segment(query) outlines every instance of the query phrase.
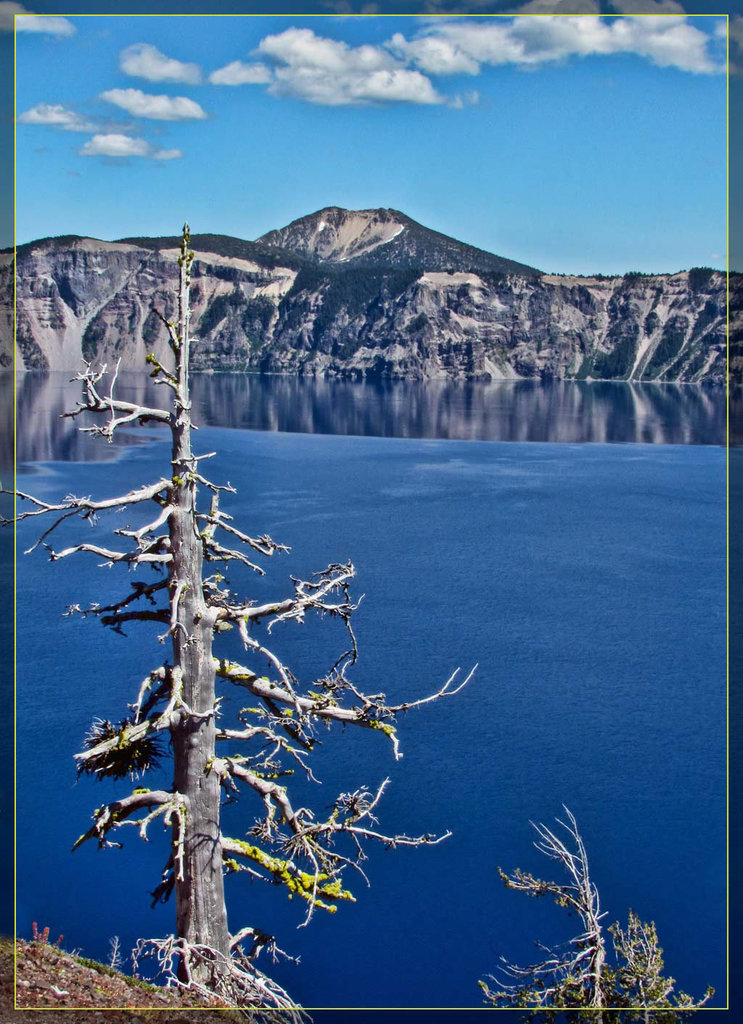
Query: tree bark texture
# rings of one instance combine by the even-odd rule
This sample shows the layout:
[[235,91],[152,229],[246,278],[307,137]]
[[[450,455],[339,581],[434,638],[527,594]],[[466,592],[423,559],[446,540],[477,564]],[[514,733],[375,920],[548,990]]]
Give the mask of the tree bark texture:
[[185,797],[186,808],[182,870],[175,881],[177,935],[191,944],[204,944],[229,956],[230,942],[225,903],[220,828],[220,778],[209,768],[215,756],[215,672],[212,651],[213,617],[206,605],[202,584],[203,548],[196,517],[196,464],[191,451],[191,415],[188,366],[190,320],[189,289],[189,253],[183,250],[180,261],[177,375],[178,379],[172,452],[172,494],[175,507],[169,521],[172,558],[169,578],[174,672],[181,678],[183,704],[195,715],[183,714],[179,725],[171,731],[174,760],[174,789]]

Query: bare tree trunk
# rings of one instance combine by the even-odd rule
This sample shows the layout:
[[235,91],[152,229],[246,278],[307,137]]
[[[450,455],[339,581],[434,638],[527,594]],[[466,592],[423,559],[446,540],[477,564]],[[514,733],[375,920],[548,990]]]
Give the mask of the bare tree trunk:
[[[174,789],[184,795],[186,808],[182,878],[175,880],[177,934],[192,944],[207,945],[227,955],[230,951],[224,895],[222,855],[220,835],[220,780],[218,774],[207,770],[215,755],[215,726],[213,714],[203,718],[185,714],[179,726],[171,733],[174,758]],[[181,673],[183,702],[197,715],[213,711],[215,698],[215,675],[212,657],[212,628],[201,588],[201,559],[200,540],[195,533],[192,517],[180,504],[188,500],[188,487],[180,497],[178,512],[171,517],[171,536],[174,552],[179,552],[173,561],[171,586],[177,594],[180,580],[187,579],[191,582],[181,595],[173,641],[174,670]]]
[[204,944],[229,956],[230,944],[224,896],[222,853],[220,834],[220,781],[218,773],[208,770],[215,756],[215,672],[212,653],[214,617],[206,605],[202,584],[203,549],[196,518],[196,464],[191,451],[191,407],[189,391],[189,338],[190,324],[189,283],[190,253],[184,244],[180,262],[177,380],[172,456],[172,497],[175,508],[169,520],[172,561],[170,565],[170,597],[174,672],[182,686],[183,712],[181,722],[171,733],[174,758],[174,789],[186,797],[183,868],[175,882],[177,935],[191,944]]
[[[294,810],[286,785],[272,781],[298,770],[315,780],[308,762],[317,725],[338,722],[378,731],[391,742],[395,760],[401,756],[394,723],[400,713],[458,693],[473,675],[455,684],[459,669],[433,694],[392,706],[382,694],[365,695],[346,674],[358,659],[349,587],[355,573],[352,563],[334,564],[304,580],[292,577],[293,594],[264,604],[234,600],[220,572],[203,579],[204,562],[239,563],[263,575],[244,550],[267,556],[289,549],[265,535],[253,538],[235,526],[230,515],[219,510],[219,493],[235,491],[203,476],[191,448],[191,406],[189,388],[191,234],[185,224],[180,252],[176,319],[154,310],[166,327],[175,362],[173,372],[148,353],[153,381],[173,392],[166,409],[139,405],[114,396],[118,366],[111,376],[107,395],[98,390],[107,370],[86,365],[77,378],[83,384],[83,399],[68,416],[92,413],[105,417],[104,423],[81,428],[110,442],[120,425],[155,422],[170,428],[172,440],[171,472],[122,496],[100,500],[71,495],[56,505],[17,491],[32,507],[17,520],[48,514],[55,517],[29,551],[44,545],[53,561],[83,552],[98,555],[105,565],[147,566],[159,573],[150,581],[136,580],[122,600],[67,610],[95,617],[117,631],[133,620],[168,624],[160,640],[172,639],[172,663],[156,666],[142,681],[132,715],[117,723],[96,719],[77,758],[79,770],[100,778],[138,777],[158,762],[162,741],[169,736],[174,761],[172,789],[141,789],[96,809],[91,828],[77,839],[74,849],[94,838],[101,847],[112,846],[107,833],[134,823],[145,840],[149,824],[158,817],[172,829],[169,856],[152,898],[165,901],[176,890],[176,936],[139,940],[137,956],[155,956],[166,977],[225,1000],[228,1005],[288,1008],[293,1022],[291,998],[252,964],[263,947],[278,952],[272,938],[249,926],[228,934],[223,875],[225,869],[276,882],[307,902],[306,925],[316,908],[331,912],[354,895],[341,886],[342,871],[364,859],[362,843],[368,839],[391,847],[434,845],[450,835],[387,835],[379,830],[374,812],[390,780],[385,779],[374,792],[363,788],[337,796],[326,819],[304,807]],[[309,610],[342,621],[350,644],[324,677],[316,678],[307,692],[287,666],[251,632],[290,620],[303,622]],[[156,505],[156,519],[137,528],[119,527],[114,548],[84,541],[56,552],[47,541],[53,530],[76,514],[92,522],[100,511]],[[246,787],[265,809],[259,824],[260,846],[220,833],[221,786],[233,792]],[[255,695],[262,709],[246,708],[237,728],[216,728],[215,678]],[[252,664],[246,665],[212,655],[215,630],[235,627]],[[215,756],[217,740],[254,744],[252,756]],[[197,485],[212,492],[208,511],[197,512]],[[255,670],[266,662],[273,680]],[[343,837],[352,856],[336,848]],[[216,538],[228,535],[230,548]]]

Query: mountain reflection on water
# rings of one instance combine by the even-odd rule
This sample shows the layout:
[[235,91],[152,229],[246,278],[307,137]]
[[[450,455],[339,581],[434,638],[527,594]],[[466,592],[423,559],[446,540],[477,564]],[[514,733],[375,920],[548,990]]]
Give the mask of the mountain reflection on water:
[[[724,390],[684,385],[613,382],[545,382],[525,380],[484,383],[450,382],[399,382],[373,383],[244,374],[194,374],[192,388],[195,423],[250,430],[393,437],[546,442],[623,442],[720,445],[725,443],[725,397]],[[60,417],[78,401],[81,387],[65,373],[19,373],[17,389],[18,461],[97,461],[115,456],[115,450],[78,430],[86,421]],[[144,374],[120,373],[116,386],[117,397],[156,406],[169,397]],[[12,464],[11,440],[4,436],[0,456],[3,465]],[[132,428],[123,443],[137,443],[145,439]],[[7,394],[12,388],[12,375],[4,374],[0,386]]]

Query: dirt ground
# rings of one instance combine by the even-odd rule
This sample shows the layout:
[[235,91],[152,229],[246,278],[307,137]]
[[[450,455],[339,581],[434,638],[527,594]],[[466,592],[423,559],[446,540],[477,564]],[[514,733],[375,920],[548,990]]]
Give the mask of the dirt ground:
[[[17,942],[17,999],[18,1009],[14,1009],[14,962],[12,939],[0,939],[0,1024],[129,1024],[142,1024],[146,1021],[166,1024],[231,1024],[240,1020],[244,1024],[247,1018],[233,1010],[208,1009],[208,1004],[176,989],[152,986],[100,964],[74,956],[47,942]],[[199,1010],[189,1012],[189,1007],[200,1006]]]

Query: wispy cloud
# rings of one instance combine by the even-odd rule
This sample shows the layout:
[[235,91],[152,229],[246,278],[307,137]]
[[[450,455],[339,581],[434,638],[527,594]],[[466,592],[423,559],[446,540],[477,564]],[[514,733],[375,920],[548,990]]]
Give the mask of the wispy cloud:
[[212,72],[209,76],[209,82],[216,85],[238,86],[245,84],[267,84],[272,81],[272,75],[270,70],[265,64],[259,63],[247,64],[236,60],[219,69]]
[[410,40],[397,32],[387,44],[394,54],[428,74],[441,75],[456,73],[478,74],[483,66],[510,65],[533,67],[577,57],[635,54],[658,66],[674,68],[691,73],[710,74],[724,72],[724,64],[710,52],[711,37],[681,17],[623,17],[611,21],[589,17],[550,17],[489,22],[465,20],[438,22],[426,26]]
[[449,103],[449,106],[455,109],[461,109],[465,107],[477,105],[480,101],[480,93],[476,90],[471,90],[460,95],[455,96]]
[[18,121],[22,124],[51,126],[65,131],[86,132],[96,131],[94,124],[77,113],[58,104],[40,103],[18,115]]
[[362,105],[372,103],[394,103],[435,104],[444,102],[429,79],[418,70],[408,68],[386,49],[370,45],[352,47],[343,42],[318,36],[310,29],[290,28],[281,33],[265,37],[256,49],[259,54],[272,62],[273,78],[268,90],[272,95],[299,98],[315,104],[330,105]]
[[79,152],[80,156],[87,157],[130,158],[128,157],[149,158],[160,160],[168,160],[182,157],[182,152],[177,149],[155,149],[146,140],[118,133],[109,133],[95,135],[83,145]]
[[205,119],[207,115],[200,105],[190,98],[148,94],[136,89],[114,89],[103,92],[100,98],[125,110],[133,116],[155,120],[174,121]]
[[165,55],[153,45],[146,43],[138,43],[125,48],[120,55],[120,68],[125,74],[155,82],[169,82],[197,84],[203,79],[200,65],[193,63],[184,63]]
[[14,18],[16,32],[44,34],[61,37],[70,36],[76,33],[76,27],[66,18],[58,16],[36,15],[29,11],[20,4],[11,0],[0,0],[0,31],[14,31]]

